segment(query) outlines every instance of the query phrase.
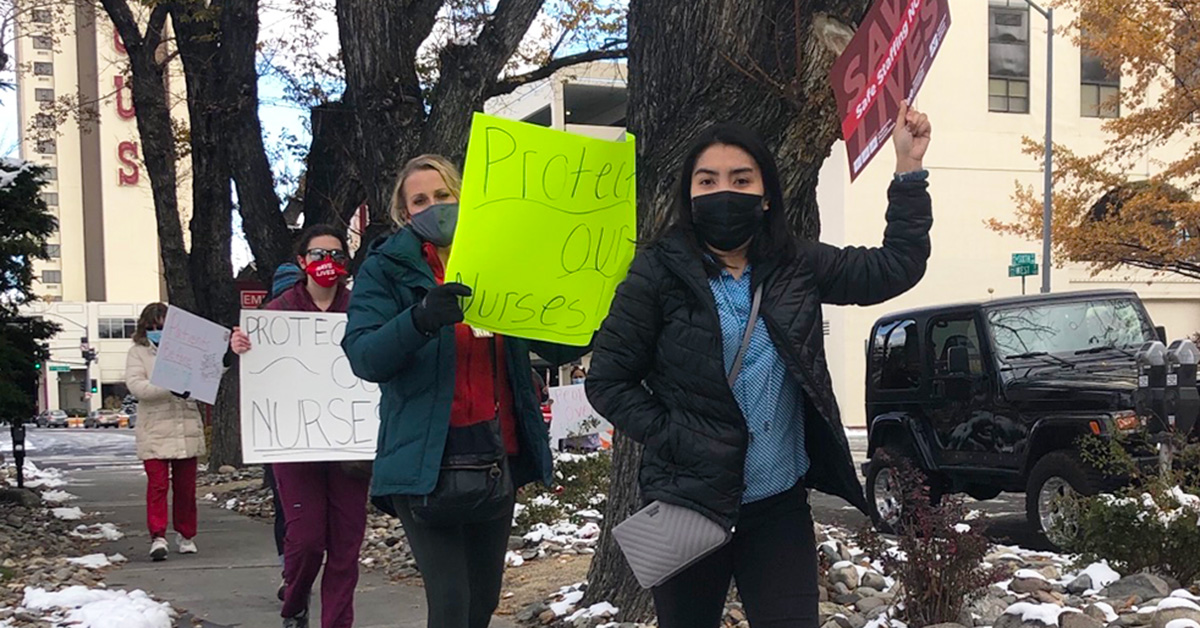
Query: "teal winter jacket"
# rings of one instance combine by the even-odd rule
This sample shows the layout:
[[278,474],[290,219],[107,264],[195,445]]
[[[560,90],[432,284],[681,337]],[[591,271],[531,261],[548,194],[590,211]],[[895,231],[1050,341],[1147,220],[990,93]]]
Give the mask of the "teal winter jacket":
[[[430,494],[436,485],[448,431],[455,383],[456,353],[454,327],[446,327],[430,338],[415,328],[411,310],[435,284],[434,275],[422,254],[420,241],[408,228],[374,242],[355,279],[343,347],[356,376],[381,385],[380,425],[371,489],[372,497]],[[553,364],[564,364],[581,356],[591,348],[567,347],[506,337],[504,357],[513,394],[521,453],[511,462],[517,487],[537,480],[549,484],[553,473],[547,432],[532,381],[531,350]]]

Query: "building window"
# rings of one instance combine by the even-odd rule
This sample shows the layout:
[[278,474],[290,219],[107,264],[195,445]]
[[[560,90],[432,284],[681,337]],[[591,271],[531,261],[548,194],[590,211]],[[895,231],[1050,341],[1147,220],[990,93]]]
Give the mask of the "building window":
[[33,116],[32,125],[34,128],[49,129],[54,128],[56,124],[54,116],[46,113],[38,113]]
[[1029,8],[1024,0],[989,0],[989,110],[994,112],[1017,113],[1029,113],[1030,58],[1029,23]]
[[33,67],[33,74],[39,76],[53,76],[53,62],[34,62]]
[[56,154],[56,140],[52,139],[45,139],[36,141],[35,151],[42,154]]
[[34,9],[31,13],[31,21],[35,23],[52,23],[53,19],[51,10],[47,9]]
[[62,296],[56,295],[45,295],[47,296],[41,297],[43,301],[50,302],[62,302]]
[[45,284],[61,284],[62,280],[61,271],[55,270],[45,270],[42,272],[41,281]]
[[45,192],[41,194],[42,199],[46,202],[47,205],[54,206],[59,206],[59,197],[58,193],[52,192]]
[[36,35],[31,37],[32,47],[36,50],[53,50],[54,42],[52,37],[45,35]]
[[[1120,91],[1120,72],[1107,67],[1103,59],[1084,45],[1081,51],[1081,116],[1092,118],[1118,118],[1120,113],[1119,95]],[[1087,38],[1086,32],[1081,37],[1085,43]]]
[[137,320],[130,318],[102,318],[98,320],[99,332],[100,339],[128,339],[132,338],[136,330]]
[[35,102],[53,102],[55,98],[54,90],[49,88],[35,88]]
[[918,387],[921,378],[920,345],[917,325],[914,321],[909,320],[883,325],[877,329],[874,344],[874,359],[877,363],[876,373],[878,388],[882,390],[910,390]]
[[51,259],[56,259],[60,258],[61,252],[61,245],[55,244],[47,244],[45,247],[47,257]]
[[58,179],[57,174],[57,167],[45,167],[42,177],[43,181],[55,181]]

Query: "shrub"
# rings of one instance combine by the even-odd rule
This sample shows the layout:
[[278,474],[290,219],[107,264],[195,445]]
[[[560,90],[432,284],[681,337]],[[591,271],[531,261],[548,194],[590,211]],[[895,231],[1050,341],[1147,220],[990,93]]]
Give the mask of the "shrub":
[[865,551],[882,564],[884,571],[899,580],[902,587],[897,601],[901,619],[911,626],[925,626],[958,621],[964,608],[977,597],[985,593],[988,586],[1008,576],[1007,570],[983,564],[991,545],[982,530],[982,521],[964,523],[967,513],[964,498],[953,495],[943,497],[937,506],[931,504],[924,474],[905,459],[896,469],[896,479],[903,493],[896,546],[892,548],[882,535],[869,528],[861,532],[859,541]]
[[[1071,526],[1071,534],[1065,536],[1064,548],[1079,555],[1082,561],[1106,560],[1121,573],[1149,571],[1169,576],[1185,584],[1194,583],[1200,576],[1200,494],[1197,489],[1200,476],[1200,445],[1183,445],[1175,456],[1172,470],[1138,474],[1135,483],[1111,493],[1090,497],[1075,497],[1069,507],[1075,514],[1075,520],[1062,524]],[[1097,451],[1096,445],[1086,445]]]
[[515,534],[526,534],[534,524],[541,523],[552,525],[566,519],[574,519],[579,511],[590,510],[604,513],[612,466],[611,452],[605,451],[585,456],[564,454],[555,457],[555,485],[551,487],[534,484],[528,485],[518,493],[517,503],[523,506],[515,521]]

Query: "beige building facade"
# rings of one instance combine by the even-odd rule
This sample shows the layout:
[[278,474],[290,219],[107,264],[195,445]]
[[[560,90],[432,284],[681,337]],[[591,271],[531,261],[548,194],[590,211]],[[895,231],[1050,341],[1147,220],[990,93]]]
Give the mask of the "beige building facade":
[[[1042,188],[1041,160],[1022,153],[1022,137],[1042,138],[1045,124],[1046,32],[1044,19],[1022,0],[950,0],[953,24],[915,105],[930,116],[934,126],[933,141],[925,161],[934,205],[933,250],[926,276],[917,288],[886,305],[864,308],[826,307],[826,347],[835,387],[847,426],[864,426],[866,344],[874,321],[890,312],[909,308],[1021,295],[1021,280],[1007,277],[1013,253],[1037,253],[1041,261],[1041,243],[995,233],[986,226],[987,220],[1013,218],[1015,185],[1031,185],[1040,196]],[[613,103],[625,98],[624,65],[595,64],[561,71],[551,78],[488,104],[487,112],[603,137],[617,137],[621,129],[603,130],[605,126],[623,126],[624,110]],[[837,142],[823,165],[818,188],[823,241],[837,245],[880,245],[885,224],[886,190],[893,176],[894,158],[889,147],[851,184],[844,142]],[[1093,153],[1104,147],[1104,119],[1121,113],[1108,101],[1121,82],[1063,36],[1055,40],[1053,139],[1079,153]],[[1157,325],[1164,325],[1172,339],[1200,330],[1200,282],[1131,269],[1094,275],[1081,265],[1067,264],[1051,272],[1054,292],[1113,288],[1137,290]],[[1143,157],[1134,178],[1150,175],[1156,154]],[[1028,292],[1038,292],[1040,277],[1029,278]],[[605,111],[604,117],[590,118],[580,112]],[[1069,16],[1056,15],[1058,24],[1069,23]]]
[[[44,409],[98,409],[106,396],[123,396],[124,352],[128,345],[126,328],[146,303],[165,300],[166,291],[161,269],[154,205],[136,123],[125,50],[122,41],[97,3],[63,3],[60,7],[24,12],[15,42],[18,73],[15,97],[18,108],[21,158],[49,168],[49,181],[43,195],[60,226],[49,242],[50,260],[35,264],[34,292],[44,300],[28,309],[62,325],[63,331],[49,342],[51,354],[38,404]],[[99,352],[99,362],[91,365],[91,379],[97,379],[98,394],[83,398],[85,371],[78,345],[85,336]],[[168,83],[173,110],[184,113],[184,86],[177,61]],[[182,220],[187,221],[189,193],[186,164],[180,164]]]

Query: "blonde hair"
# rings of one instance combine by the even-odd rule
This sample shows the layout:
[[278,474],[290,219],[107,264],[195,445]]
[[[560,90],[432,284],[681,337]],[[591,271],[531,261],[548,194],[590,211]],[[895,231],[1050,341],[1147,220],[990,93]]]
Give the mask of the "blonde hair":
[[443,156],[434,154],[425,154],[409,160],[398,174],[392,195],[390,213],[393,220],[399,227],[407,224],[411,217],[408,210],[404,184],[411,175],[422,170],[432,170],[438,172],[446,185],[456,198],[460,195],[462,184],[462,178],[458,169],[453,163]]

